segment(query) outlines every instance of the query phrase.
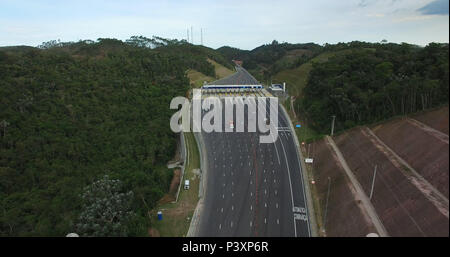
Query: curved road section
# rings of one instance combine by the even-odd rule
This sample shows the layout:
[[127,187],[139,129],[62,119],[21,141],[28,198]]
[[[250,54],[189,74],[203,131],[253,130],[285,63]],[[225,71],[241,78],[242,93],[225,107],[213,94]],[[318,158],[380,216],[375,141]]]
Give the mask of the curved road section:
[[[244,122],[245,132],[230,132],[202,132],[202,137],[205,145],[207,158],[206,168],[208,173],[204,198],[204,205],[200,218],[197,236],[223,236],[227,237],[252,236],[266,236],[307,237],[311,235],[305,194],[302,176],[302,172],[289,122],[279,106],[271,106],[267,104],[267,118],[270,109],[278,108],[278,137],[275,143],[259,143],[260,132],[247,132],[247,124],[249,113],[252,119],[256,119],[254,111],[249,112],[252,108],[244,107],[244,121],[237,121],[234,114],[233,123]],[[218,81],[223,85],[256,84],[256,80],[243,68],[237,66],[237,73]],[[236,98],[226,97],[221,99],[223,105],[227,101],[231,101],[235,104],[244,104],[246,95]],[[222,120],[224,131],[226,126],[230,126],[231,121]],[[247,105],[254,104],[257,113],[257,102],[250,100]],[[211,110],[202,110],[203,115]]]
[[210,84],[219,85],[254,85],[258,84],[258,81],[249,73],[245,69],[240,66],[235,66],[236,72],[226,77],[215,81],[208,84],[212,85]]

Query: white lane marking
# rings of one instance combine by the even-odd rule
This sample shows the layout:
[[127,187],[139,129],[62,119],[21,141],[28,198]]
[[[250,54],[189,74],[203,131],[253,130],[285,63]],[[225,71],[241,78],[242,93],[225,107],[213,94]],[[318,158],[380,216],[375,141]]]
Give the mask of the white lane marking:
[[233,227],[233,221],[231,221],[231,227]]
[[[303,195],[304,200],[306,197],[305,189],[303,181],[303,176],[302,169],[300,165],[300,162],[298,162],[298,164],[300,175],[302,179],[300,181],[302,187]],[[311,236],[309,220],[308,219],[308,214],[305,215],[307,215],[308,231],[309,236]],[[285,117],[284,118],[284,114],[278,117],[280,117],[284,120],[286,124],[290,124],[289,123]],[[295,218],[294,220],[294,229],[295,227]],[[284,146],[283,149],[284,151]],[[280,141],[282,141],[281,139]],[[297,149],[296,150],[297,152]]]
[[281,163],[278,151],[276,146],[276,142],[275,139],[271,133],[270,134],[274,142],[273,144],[275,148],[277,156],[278,162],[280,165]]
[[224,210],[222,206],[221,210],[222,214]]
[[221,230],[221,224],[219,224],[219,230]]
[[[293,194],[291,178],[290,172],[289,165],[286,152],[284,146],[284,145],[281,139],[279,140],[281,143],[281,144],[284,154],[287,168],[289,183],[291,195],[291,201],[293,207],[294,205]],[[295,237],[297,237],[297,233],[295,219],[294,220],[294,231]]]

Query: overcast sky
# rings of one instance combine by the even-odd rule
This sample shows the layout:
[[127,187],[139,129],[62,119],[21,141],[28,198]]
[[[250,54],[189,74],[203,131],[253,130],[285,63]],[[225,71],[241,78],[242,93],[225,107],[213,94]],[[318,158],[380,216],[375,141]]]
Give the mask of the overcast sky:
[[81,39],[96,39],[102,37],[126,39],[134,35],[150,36],[155,35],[167,38],[186,39],[187,29],[194,26],[194,44],[200,44],[200,28],[203,28],[203,39],[204,45],[215,48],[225,45],[246,49],[252,49],[262,44],[269,43],[275,39],[281,42],[299,43],[312,42],[321,44],[326,43],[348,42],[355,40],[377,42],[385,39],[391,42],[405,42],[422,45],[432,42],[449,42],[449,0],[228,0],[224,1],[188,0],[155,1],[133,0],[122,1],[116,0],[101,1],[91,0],[61,1],[43,0],[0,0],[0,46],[13,45],[25,45],[36,46],[45,41],[56,39],[63,41],[77,41]]

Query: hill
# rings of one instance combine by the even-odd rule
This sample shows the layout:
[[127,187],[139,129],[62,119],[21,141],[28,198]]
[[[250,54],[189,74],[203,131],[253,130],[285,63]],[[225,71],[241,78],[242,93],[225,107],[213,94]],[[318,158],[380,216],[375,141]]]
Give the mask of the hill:
[[[327,236],[364,236],[373,232],[378,233],[367,213],[368,211],[361,202],[362,198],[370,196],[373,191],[373,198],[369,201],[389,236],[449,236],[448,199],[448,135],[432,129],[424,124],[417,123],[413,116],[406,118],[398,118],[368,127],[359,127],[348,130],[330,139],[318,140],[305,147],[312,149],[310,157],[314,159],[314,168],[309,177],[316,182],[312,187],[316,199],[315,204],[316,211],[320,216],[318,220],[323,221],[326,206],[328,213],[326,223],[321,223],[321,230],[325,230]],[[429,120],[444,120],[449,118],[444,114],[448,106],[434,111],[421,113],[419,117]],[[345,162],[359,185],[352,183],[343,168]],[[338,158],[330,142],[334,142],[343,159]],[[361,187],[364,195],[359,194],[356,189],[357,185]]]
[[[331,116],[336,115],[336,131],[383,120],[398,115],[402,115],[428,109],[448,103],[449,78],[448,65],[449,57],[448,44],[431,44],[423,48],[419,48],[411,45],[355,43],[351,43],[342,49],[331,49],[332,51],[349,49],[342,54],[335,54],[325,62],[317,62],[313,63],[300,97],[296,101],[294,105],[297,111],[307,116],[316,130],[322,133],[328,133],[330,125]],[[326,46],[324,51],[330,50]],[[304,70],[309,70],[306,66]]]
[[296,97],[300,97],[303,89],[306,85],[308,81],[309,74],[313,68],[313,63],[322,63],[326,62],[330,58],[336,55],[344,54],[350,50],[343,50],[339,51],[334,51],[324,52],[306,62],[298,67],[291,69],[286,69],[281,71],[277,73],[271,78],[274,83],[281,83],[285,82],[288,86],[287,89],[289,94]]
[[234,73],[234,71],[223,65],[215,61],[208,58],[207,61],[213,65],[216,76],[214,76],[216,77],[208,76],[198,71],[193,69],[189,69],[187,72],[187,76],[190,80],[191,86],[196,87],[201,87],[205,81],[209,83],[210,82],[223,78]]
[[[214,66],[232,68],[232,64],[214,50],[200,46],[194,46],[183,41],[158,38],[133,37],[128,40],[104,39],[69,42],[50,41],[42,44],[39,48],[25,47],[0,47],[0,146],[0,203],[3,208],[0,214],[0,236],[63,236],[70,232],[76,232],[83,235],[117,235],[139,236],[146,235],[149,224],[148,213],[168,189],[173,174],[165,166],[175,153],[177,137],[170,129],[168,121],[175,110],[169,110],[169,103],[174,96],[184,96],[189,87],[186,70],[193,69],[213,77],[225,71]],[[96,193],[97,187],[104,188],[109,193]]]
[[272,76],[281,70],[297,67],[319,53],[322,49],[319,45],[312,43],[301,44],[279,43],[275,40],[270,44],[263,45],[251,50],[243,50],[226,46],[217,49],[217,51],[230,60],[239,60],[243,61],[243,67],[246,69],[260,81],[265,81],[270,80]]

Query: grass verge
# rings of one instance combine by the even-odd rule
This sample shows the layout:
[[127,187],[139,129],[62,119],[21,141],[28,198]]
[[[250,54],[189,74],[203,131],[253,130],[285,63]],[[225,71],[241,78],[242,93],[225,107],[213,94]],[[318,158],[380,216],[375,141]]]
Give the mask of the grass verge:
[[287,88],[290,95],[300,97],[303,89],[306,85],[309,77],[309,74],[313,67],[313,63],[320,63],[327,62],[329,58],[330,58],[336,55],[344,54],[349,53],[352,49],[347,49],[339,51],[331,52],[324,52],[298,67],[293,69],[289,69],[281,71],[274,76],[273,79],[274,82],[286,82]]
[[[184,133],[188,159],[185,168],[185,172],[181,182],[182,186],[180,190],[178,201],[175,203],[167,203],[159,205],[150,213],[151,219],[152,229],[157,231],[161,237],[185,237],[188,231],[191,219],[199,199],[198,197],[200,177],[196,172],[200,166],[199,152],[197,146],[193,133]],[[190,179],[190,189],[187,190],[183,189],[184,180]],[[157,211],[162,211],[163,215],[163,220],[157,220]]]
[[213,60],[209,59],[206,60],[213,65],[215,69],[216,76],[215,78],[210,76],[208,76],[198,71],[191,69],[187,70],[186,74],[190,81],[190,83],[194,88],[198,88],[202,86],[206,80],[207,83],[226,77],[234,73],[235,72],[218,63]]

